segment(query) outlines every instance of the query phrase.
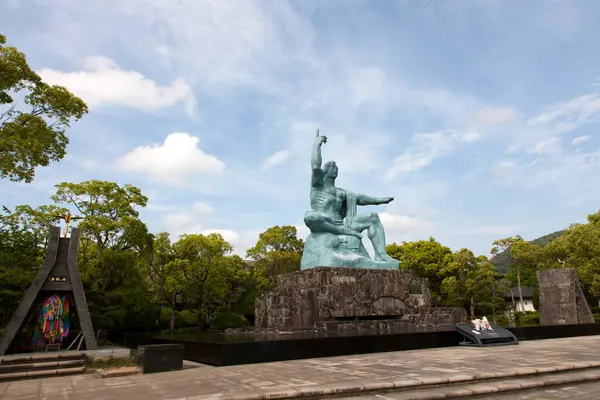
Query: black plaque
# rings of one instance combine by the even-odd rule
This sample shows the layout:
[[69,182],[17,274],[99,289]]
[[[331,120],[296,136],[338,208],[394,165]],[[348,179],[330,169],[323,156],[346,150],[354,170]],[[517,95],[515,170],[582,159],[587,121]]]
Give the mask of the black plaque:
[[138,346],[138,363],[142,365],[143,372],[144,374],[181,370],[183,367],[183,361],[185,346],[184,344],[159,344],[155,345]]
[[456,329],[462,336],[464,340],[458,344],[465,346],[472,346],[481,347],[505,345],[515,345],[520,343],[514,334],[508,330],[494,324],[490,324],[491,329],[486,329],[476,330],[473,324],[457,324]]

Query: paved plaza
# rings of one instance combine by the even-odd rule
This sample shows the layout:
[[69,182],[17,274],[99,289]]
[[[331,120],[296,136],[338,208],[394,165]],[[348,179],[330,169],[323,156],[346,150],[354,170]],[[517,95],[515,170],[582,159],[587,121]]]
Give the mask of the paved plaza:
[[[485,348],[457,347],[371,354],[223,367],[204,366],[173,372],[102,379],[93,374],[6,383],[0,383],[0,400],[101,400],[106,399],[139,400],[172,400],[291,398],[309,394],[354,393],[365,390],[406,387],[413,385],[432,384],[505,376],[525,376],[542,372],[600,366],[600,336],[522,342],[520,345]],[[369,399],[400,398],[397,393],[365,393],[361,398]],[[488,398],[507,399],[518,399],[514,393]],[[598,387],[594,384],[570,389],[574,390],[593,390]],[[566,393],[567,389],[539,388],[545,390],[556,390],[556,396]],[[561,399],[566,397],[547,397],[551,394],[544,394],[545,398]]]

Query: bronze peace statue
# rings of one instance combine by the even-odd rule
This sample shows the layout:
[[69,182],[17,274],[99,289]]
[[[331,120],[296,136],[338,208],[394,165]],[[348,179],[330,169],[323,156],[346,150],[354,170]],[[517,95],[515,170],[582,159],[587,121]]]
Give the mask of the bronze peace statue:
[[[384,269],[398,269],[400,262],[387,255],[384,229],[377,213],[357,214],[357,206],[387,204],[395,199],[391,197],[374,197],[352,192],[335,186],[335,181],[338,175],[338,167],[334,160],[322,165],[321,147],[327,142],[327,137],[321,135],[317,129],[311,157],[311,173],[310,210],[304,215],[304,222],[311,231],[306,239],[301,264],[301,270],[321,266]],[[365,230],[374,248],[375,255],[372,260],[362,242],[362,234]]]

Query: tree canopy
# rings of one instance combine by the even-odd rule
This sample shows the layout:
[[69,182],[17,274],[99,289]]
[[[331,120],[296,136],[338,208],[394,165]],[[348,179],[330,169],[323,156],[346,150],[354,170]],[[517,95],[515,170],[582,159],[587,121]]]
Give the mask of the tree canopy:
[[66,148],[69,142],[66,132],[72,121],[81,119],[88,111],[87,105],[80,99],[61,86],[45,84],[37,73],[29,66],[25,55],[14,47],[7,45],[6,37],[0,33],[0,178],[7,178],[13,181],[31,182],[34,178],[36,166],[48,166],[51,162],[61,160],[66,154]]
[[542,269],[565,268],[575,268],[578,273],[585,290],[596,297],[600,297],[600,211],[588,216],[588,222],[584,224],[574,224],[562,235],[547,245],[543,249],[538,255],[538,268]]
[[253,275],[259,287],[264,288],[268,288],[272,287],[277,276],[283,274],[299,270],[304,245],[303,240],[297,237],[297,230],[295,226],[274,226],[261,233],[255,246],[247,250],[246,254],[250,259],[254,260],[253,269]]
[[441,302],[440,291],[440,287],[446,273],[447,265],[452,259],[452,252],[450,248],[443,245],[430,236],[429,240],[422,240],[414,242],[404,242],[400,245],[393,243],[387,246],[387,253],[394,258],[400,260],[400,268],[412,271],[418,276],[427,278],[429,282],[431,292],[435,304]]

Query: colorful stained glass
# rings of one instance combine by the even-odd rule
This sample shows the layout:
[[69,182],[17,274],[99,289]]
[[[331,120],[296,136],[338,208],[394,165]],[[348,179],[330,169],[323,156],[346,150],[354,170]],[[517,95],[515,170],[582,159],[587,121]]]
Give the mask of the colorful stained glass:
[[68,336],[70,325],[69,317],[70,315],[70,305],[68,296],[61,296],[53,295],[40,304],[39,309],[39,316],[35,328],[33,339],[33,344],[35,347],[42,348],[47,344],[60,344],[62,340]]

